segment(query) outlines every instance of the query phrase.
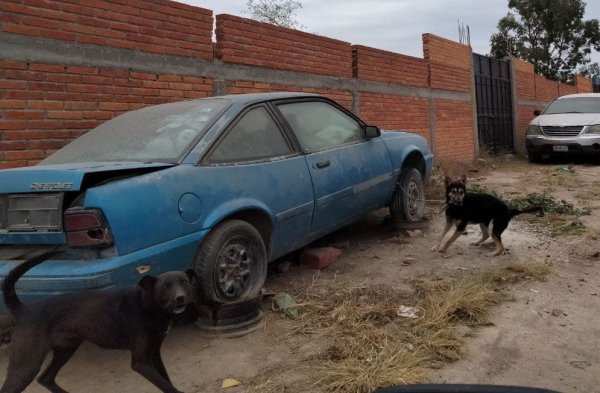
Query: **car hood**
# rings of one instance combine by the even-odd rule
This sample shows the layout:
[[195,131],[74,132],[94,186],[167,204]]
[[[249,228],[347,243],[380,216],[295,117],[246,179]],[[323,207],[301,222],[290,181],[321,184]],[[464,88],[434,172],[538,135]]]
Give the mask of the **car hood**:
[[583,126],[600,124],[600,114],[594,113],[569,113],[565,114],[555,114],[541,115],[532,120],[531,124],[539,126]]
[[132,173],[146,173],[173,166],[173,164],[167,163],[112,162],[110,163],[87,163],[44,165],[39,165],[28,167],[0,170],[0,194],[20,192],[76,191],[81,189],[85,178],[95,174],[110,173],[116,176]]

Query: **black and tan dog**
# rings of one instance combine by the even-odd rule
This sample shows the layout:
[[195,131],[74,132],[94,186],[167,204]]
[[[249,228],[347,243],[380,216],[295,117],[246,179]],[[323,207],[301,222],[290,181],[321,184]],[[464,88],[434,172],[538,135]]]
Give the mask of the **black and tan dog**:
[[51,257],[54,253],[50,252],[25,261],[9,272],[2,285],[4,303],[16,319],[16,326],[8,349],[9,361],[7,377],[0,391],[4,393],[22,392],[37,375],[48,352],[53,351],[52,361],[38,378],[38,382],[54,393],[66,393],[54,380],[58,372],[74,354],[83,341],[89,341],[103,348],[130,350],[132,355],[131,367],[163,392],[179,392],[172,384],[162,361],[160,351],[163,340],[169,330],[173,318],[184,311],[193,298],[193,283],[195,275],[193,271],[164,273],[156,277],[144,276],[136,287],[111,290],[87,291],[75,294],[62,294],[32,305],[23,305],[15,293],[15,282],[29,269]]
[[[460,179],[453,181],[449,177],[445,177],[446,200],[446,224],[438,245],[433,247],[434,251],[444,253],[455,240],[464,233],[468,224],[479,224],[482,232],[482,237],[474,245],[480,245],[491,236],[496,246],[496,250],[487,256],[495,256],[508,254],[502,243],[501,235],[507,227],[510,220],[515,216],[520,214],[541,211],[540,207],[535,207],[523,210],[511,209],[501,200],[489,194],[477,193],[467,193],[466,184],[466,176],[463,175]],[[454,225],[457,229],[442,247],[444,237]]]

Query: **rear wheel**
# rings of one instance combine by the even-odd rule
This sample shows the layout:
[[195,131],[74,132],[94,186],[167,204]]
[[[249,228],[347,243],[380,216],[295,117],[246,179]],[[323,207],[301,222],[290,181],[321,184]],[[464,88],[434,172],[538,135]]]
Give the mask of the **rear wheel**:
[[221,223],[211,231],[202,244],[195,260],[195,267],[198,277],[199,291],[201,300],[211,303],[234,303],[254,298],[258,296],[264,284],[267,273],[267,253],[260,233],[251,225],[245,221],[239,220],[229,220]]
[[420,172],[414,168],[407,168],[402,170],[397,183],[396,188],[389,205],[392,222],[396,223],[402,220],[409,222],[415,222],[423,220],[425,205],[425,198],[423,182]]

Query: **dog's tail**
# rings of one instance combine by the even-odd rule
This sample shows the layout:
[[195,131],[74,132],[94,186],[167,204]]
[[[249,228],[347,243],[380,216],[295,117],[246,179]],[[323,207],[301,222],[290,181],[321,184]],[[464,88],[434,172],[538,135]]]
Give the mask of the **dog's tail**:
[[31,258],[18,265],[9,272],[2,284],[2,291],[4,303],[10,312],[15,316],[19,314],[23,304],[18,297],[15,290],[15,285],[18,279],[24,275],[27,271],[58,253],[56,250],[52,250]]
[[510,209],[510,214],[511,218],[518,215],[526,213],[540,212],[540,216],[543,215],[543,208],[539,206],[535,207],[531,207],[524,209]]

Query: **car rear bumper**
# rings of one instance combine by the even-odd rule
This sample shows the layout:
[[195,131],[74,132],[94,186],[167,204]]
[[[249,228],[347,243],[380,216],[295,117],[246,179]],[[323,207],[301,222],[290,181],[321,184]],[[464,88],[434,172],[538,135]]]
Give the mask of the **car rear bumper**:
[[[540,154],[581,153],[595,153],[600,154],[600,136],[557,137],[537,136],[528,136],[526,139],[526,148],[528,152]],[[554,146],[566,146],[566,150],[560,151]]]
[[[167,271],[176,270],[183,270],[190,267],[200,243],[208,231],[206,230],[125,255],[91,260],[61,260],[59,255],[54,259],[43,262],[29,271],[16,284],[17,294],[23,303],[32,303],[57,294],[97,289],[106,289],[128,285],[136,285],[145,274],[157,275]],[[0,260],[0,280],[4,280],[9,271],[21,261],[11,260]],[[0,314],[6,313],[4,302],[0,300]]]

